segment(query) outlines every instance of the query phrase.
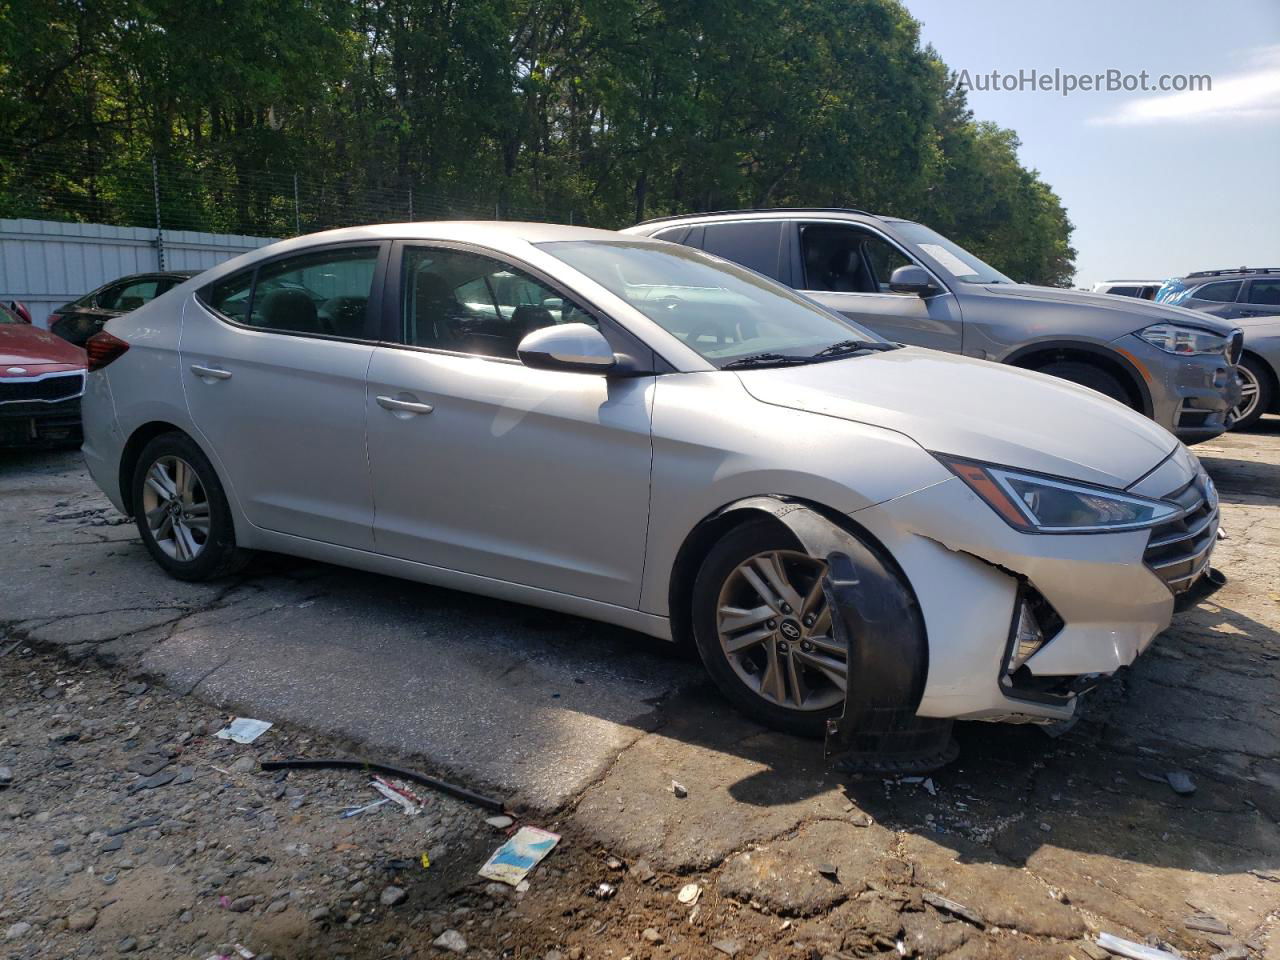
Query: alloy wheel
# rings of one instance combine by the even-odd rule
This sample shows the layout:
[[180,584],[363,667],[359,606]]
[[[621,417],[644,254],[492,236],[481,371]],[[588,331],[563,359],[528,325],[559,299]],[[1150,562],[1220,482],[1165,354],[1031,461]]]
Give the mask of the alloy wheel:
[[143,489],[143,508],[148,529],[160,549],[175,560],[188,563],[199,556],[208,540],[210,528],[210,511],[207,496],[198,474],[185,460],[175,456],[163,456],[153,462],[146,474]]
[[828,709],[844,699],[847,680],[847,650],[835,640],[821,582],[827,565],[797,551],[779,550],[760,553],[745,560],[728,575],[721,589],[717,607],[717,632],[724,655],[739,678],[762,699],[788,709],[808,712]]
[[1241,382],[1241,398],[1233,412],[1236,421],[1242,420],[1252,415],[1259,401],[1260,393],[1260,386],[1256,375],[1245,364],[1239,364],[1236,369]]

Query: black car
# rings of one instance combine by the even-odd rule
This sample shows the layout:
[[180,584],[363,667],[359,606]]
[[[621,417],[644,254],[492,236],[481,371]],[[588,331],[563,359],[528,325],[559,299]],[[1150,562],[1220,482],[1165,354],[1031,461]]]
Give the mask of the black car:
[[199,271],[169,271],[130,275],[111,282],[70,303],[57,308],[48,318],[48,328],[56,335],[82,348],[88,338],[102,329],[107,320],[138,308],[194,275]]

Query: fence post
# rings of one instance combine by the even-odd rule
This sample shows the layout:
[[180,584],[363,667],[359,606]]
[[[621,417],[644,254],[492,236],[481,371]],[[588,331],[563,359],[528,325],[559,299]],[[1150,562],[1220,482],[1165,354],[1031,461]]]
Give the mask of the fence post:
[[413,199],[413,189],[411,185],[408,189],[408,204],[409,222],[415,222]]
[[293,175],[293,188],[295,211],[295,234],[301,235],[300,218],[299,198],[298,177],[296,172]]
[[165,269],[163,237],[158,179],[158,165],[156,157],[153,153],[152,162],[153,186],[153,193],[156,227],[156,242],[158,268],[161,272]]
[[495,214],[495,220],[501,220],[501,216],[500,211],[499,204],[495,202],[495,208],[494,206]]

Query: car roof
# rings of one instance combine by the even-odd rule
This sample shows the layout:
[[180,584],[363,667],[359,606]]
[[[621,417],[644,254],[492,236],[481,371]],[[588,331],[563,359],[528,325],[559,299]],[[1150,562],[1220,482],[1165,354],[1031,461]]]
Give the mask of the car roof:
[[1225,279],[1242,279],[1253,276],[1264,275],[1280,275],[1280,267],[1262,268],[1239,267],[1214,270],[1196,271],[1177,278],[1186,281],[1194,280],[1199,281]]
[[1160,280],[1146,279],[1144,280],[1109,280],[1101,281],[1096,285],[1104,286],[1127,285],[1159,285],[1166,281]]
[[620,239],[615,231],[551,223],[519,221],[473,221],[453,220],[376,224],[348,227],[304,235],[278,242],[285,245],[305,240],[305,246],[320,243],[392,239],[453,240],[483,242],[520,240],[530,243],[576,240],[593,240]]
[[854,218],[863,217],[889,222],[910,222],[900,218],[877,215],[861,209],[836,207],[778,207],[776,208],[758,208],[712,211],[666,216],[644,220],[629,229],[667,223],[674,224],[712,219],[737,218],[747,219],[782,215],[788,217],[792,216],[817,215]]

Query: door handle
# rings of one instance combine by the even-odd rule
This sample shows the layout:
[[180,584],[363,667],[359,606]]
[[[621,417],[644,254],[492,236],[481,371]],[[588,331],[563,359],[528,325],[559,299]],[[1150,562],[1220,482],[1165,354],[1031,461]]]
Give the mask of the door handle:
[[209,378],[217,380],[229,380],[233,375],[230,371],[195,364],[191,364],[190,368],[193,373],[202,378]]
[[380,395],[376,397],[377,403],[385,409],[394,412],[401,412],[413,414],[429,414],[433,412],[433,406],[429,404],[399,399],[393,397]]

